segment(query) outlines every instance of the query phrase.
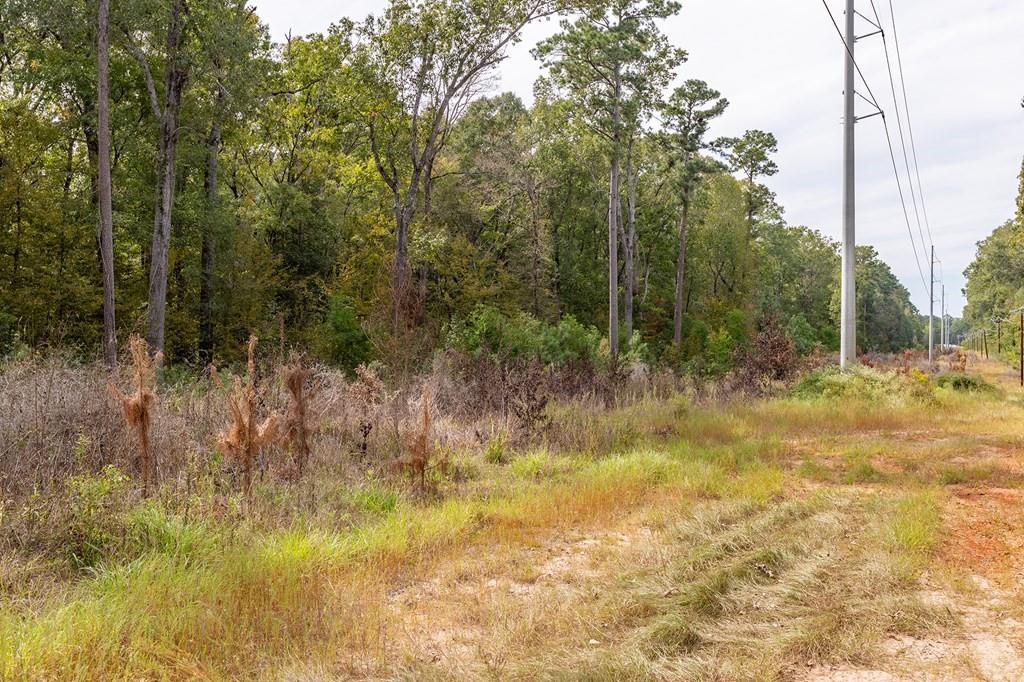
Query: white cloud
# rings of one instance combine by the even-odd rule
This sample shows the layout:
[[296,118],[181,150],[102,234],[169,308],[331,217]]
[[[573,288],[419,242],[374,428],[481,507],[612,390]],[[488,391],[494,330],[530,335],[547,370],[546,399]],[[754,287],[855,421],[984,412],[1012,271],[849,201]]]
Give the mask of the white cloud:
[[[950,312],[958,313],[962,305],[963,270],[973,258],[975,244],[1012,214],[1024,141],[1024,114],[1019,107],[1024,91],[1024,44],[1019,34],[1024,22],[1024,4],[1018,0],[894,0],[925,201],[938,256],[942,259]],[[752,0],[685,0],[681,13],[664,24],[669,37],[691,55],[679,78],[703,78],[733,103],[716,128],[715,134],[737,134],[750,127],[770,130],[780,139],[779,175],[769,181],[793,223],[811,226],[838,240],[840,234],[842,45],[822,5],[814,0],[767,2]],[[858,242],[873,244],[910,290],[919,309],[927,309],[927,297],[912,254],[880,119],[872,118],[858,124]],[[382,0],[358,0],[343,4],[326,0],[254,0],[255,5],[276,39],[322,30],[343,15],[359,19],[386,6]],[[501,68],[500,88],[513,90],[529,101],[539,67],[528,54],[531,46],[557,28],[556,21],[531,26]],[[858,43],[858,59],[877,98],[887,110],[901,171],[902,161],[882,43],[877,36]],[[919,239],[904,175],[904,184],[915,238]],[[889,2],[875,0],[887,24]],[[841,24],[841,2],[828,0]],[[867,0],[859,10],[870,15]]]

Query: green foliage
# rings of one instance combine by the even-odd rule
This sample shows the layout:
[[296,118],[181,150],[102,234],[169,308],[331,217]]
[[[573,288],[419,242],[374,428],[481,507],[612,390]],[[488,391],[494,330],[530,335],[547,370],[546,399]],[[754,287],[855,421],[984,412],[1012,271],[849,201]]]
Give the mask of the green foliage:
[[732,360],[736,347],[736,339],[725,329],[719,329],[708,338],[705,362],[706,371],[713,376],[719,376],[724,374],[732,367]]
[[0,309],[0,359],[2,359],[14,350],[17,340],[17,320],[13,315],[1,308]]
[[803,315],[796,315],[786,324],[786,332],[793,341],[798,352],[802,355],[808,355],[817,348],[819,344],[817,336],[814,329]]
[[[727,100],[707,83],[691,79],[665,92],[686,52],[671,44],[658,24],[680,8],[673,0],[595,6],[570,18],[534,51],[546,68],[531,106],[509,92],[490,97],[470,96],[532,19],[555,8],[552,4],[507,0],[481,7],[440,0],[391,7],[359,23],[348,20],[275,49],[258,17],[234,1],[193,0],[183,21],[188,78],[181,103],[168,268],[166,352],[170,362],[235,362],[249,333],[276,337],[282,320],[287,341],[346,369],[417,340],[418,358],[442,337],[474,351],[557,364],[598,360],[599,333],[608,322],[608,214],[610,161],[621,161],[623,220],[635,228],[635,346],[623,350],[625,362],[663,357],[672,367],[728,371],[730,348],[748,343],[752,321],[770,314],[790,329],[804,353],[814,339],[828,348],[837,343],[831,305],[839,284],[836,246],[812,230],[787,225],[763,180],[776,172],[773,135],[755,130],[716,145],[707,139],[711,123],[726,110]],[[92,358],[100,349],[102,296],[95,250],[95,43],[91,4],[16,1],[0,18],[5,58],[0,78],[0,356],[18,343],[30,348],[59,343]],[[141,65],[150,67],[161,100],[169,15],[162,5],[113,4],[111,60],[114,234],[118,334],[122,340],[147,306],[159,129]],[[893,286],[866,274],[859,306],[866,350],[901,347],[922,337],[912,309]],[[687,216],[682,342],[671,349],[679,218],[684,203]],[[393,338],[392,279],[398,242],[405,235],[410,280],[399,337]],[[1014,297],[1007,290],[977,304],[978,314]],[[648,132],[655,111],[665,123],[659,134]],[[463,324],[467,340],[440,333]],[[1009,254],[1015,239],[1005,239],[996,250]],[[744,177],[734,179],[716,153]],[[978,273],[968,291],[986,287]],[[396,198],[406,220],[396,223]],[[427,145],[434,132],[445,144]]]
[[351,372],[356,367],[369,361],[372,355],[370,340],[350,300],[346,297],[337,294],[331,297],[325,319],[320,328],[317,341],[320,356],[333,365]]
[[346,496],[346,500],[360,512],[375,516],[383,516],[391,513],[397,508],[399,501],[399,496],[396,490],[375,479],[369,479],[366,483],[349,491]]
[[484,459],[491,464],[500,465],[508,463],[510,458],[510,454],[506,443],[505,438],[502,434],[498,434],[489,440],[484,451]]
[[[857,322],[858,346],[867,351],[894,352],[926,344],[925,322],[927,318],[922,318],[910,299],[909,291],[895,276],[888,265],[881,261],[876,250],[869,246],[858,246],[856,267],[857,287]],[[840,310],[840,293],[837,271],[831,306],[834,321],[837,326]]]
[[190,562],[200,557],[211,553],[221,546],[223,540],[212,526],[201,520],[188,521],[178,515],[170,514],[154,502],[149,502],[129,511],[125,516],[124,524],[125,528],[124,541],[128,548],[126,553],[130,556],[137,556],[152,552],[178,559],[184,562]]
[[885,371],[864,367],[857,367],[849,371],[843,371],[836,367],[816,370],[805,375],[794,387],[791,392],[794,397],[802,399],[845,400],[857,400],[879,405],[897,405],[920,401],[927,401],[933,398],[931,383],[925,375],[918,377],[905,375],[894,371]]
[[980,377],[975,375],[956,372],[951,372],[940,375],[936,382],[937,386],[960,392],[993,393],[996,390],[994,386]]
[[448,344],[452,347],[474,354],[487,354],[506,360],[538,360],[547,364],[560,365],[576,361],[594,361],[597,357],[601,337],[596,329],[585,327],[568,315],[556,324],[547,324],[526,313],[518,313],[510,317],[493,307],[482,305],[476,307],[468,319],[451,327],[448,336]]
[[125,495],[128,479],[119,469],[111,465],[106,467],[98,475],[83,475],[69,478],[66,483],[67,501],[60,544],[64,547],[73,566],[80,569],[95,566],[104,556],[110,546],[122,540],[124,525],[123,515],[125,502]]

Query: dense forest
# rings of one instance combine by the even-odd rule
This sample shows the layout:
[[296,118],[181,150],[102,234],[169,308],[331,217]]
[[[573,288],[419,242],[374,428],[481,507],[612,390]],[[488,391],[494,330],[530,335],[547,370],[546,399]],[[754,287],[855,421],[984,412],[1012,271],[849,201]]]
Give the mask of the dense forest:
[[[778,323],[802,353],[837,347],[838,245],[810,227],[790,225],[770,188],[777,142],[770,132],[751,130],[714,138],[710,129],[730,104],[722,94],[687,71],[685,51],[671,44],[657,24],[681,8],[670,0],[619,0],[568,7],[545,0],[392,2],[384,13],[276,44],[245,0],[4,0],[0,12],[0,353],[59,346],[87,359],[113,354],[130,332],[138,332],[176,364],[239,360],[251,332],[303,349],[322,361],[348,369],[373,358],[419,363],[435,348],[471,338],[466,329],[490,323],[599,339],[605,356],[622,353],[692,369],[721,368],[766,319]],[[859,249],[859,340],[864,350],[890,351],[923,343],[925,327],[906,290],[871,246]],[[506,54],[529,22],[559,16],[559,31],[533,48],[539,71],[531,103],[490,87]],[[974,318],[1006,300],[971,294]],[[1021,232],[1020,222],[1003,227],[990,241]],[[982,265],[974,265],[970,292],[979,289]]]

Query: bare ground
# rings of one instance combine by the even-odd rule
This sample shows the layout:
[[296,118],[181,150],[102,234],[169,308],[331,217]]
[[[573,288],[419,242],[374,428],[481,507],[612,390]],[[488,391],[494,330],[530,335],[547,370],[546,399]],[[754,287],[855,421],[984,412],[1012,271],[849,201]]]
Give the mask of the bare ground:
[[[573,662],[600,660],[604,650],[622,658],[622,648],[639,646],[638,633],[649,630],[654,613],[625,616],[614,609],[633,610],[638,589],[647,591],[675,568],[683,538],[675,527],[684,510],[657,504],[596,527],[574,528],[489,547],[477,547],[424,569],[417,578],[391,588],[386,595],[386,644],[378,660],[367,669],[367,677],[453,679],[532,679],[533,673],[569,663],[549,679],[597,678],[589,664],[574,668]],[[943,541],[912,595],[928,609],[949,614],[948,624],[913,634],[892,632],[874,643],[865,639],[863,651],[824,661],[789,655],[787,662],[763,679],[791,679],[806,682],[888,682],[893,680],[990,681],[1024,680],[1024,536],[1021,490],[999,484],[1018,481],[1024,471],[1024,448],[1007,432],[989,433],[951,428],[944,434],[916,431],[880,434],[893,448],[869,450],[869,458],[885,476],[913,474],[937,455],[944,466],[981,471],[977,480],[951,485],[942,511]],[[721,651],[750,636],[750,622],[738,626],[745,612],[761,612],[748,620],[760,627],[785,629],[796,615],[780,611],[777,623],[771,616],[780,592],[770,584],[762,593],[737,596],[715,623],[722,635],[695,634]],[[675,668],[662,657],[658,667],[637,668],[636,679],[731,679],[689,655],[697,664]],[[802,549],[806,565],[789,572],[826,573],[835,566],[817,546]],[[1010,388],[1011,375],[993,364],[981,367],[991,378]],[[845,486],[852,495],[872,496],[883,485],[864,483]],[[854,532],[835,536],[854,547],[861,541]],[[878,440],[879,434],[850,434],[850,441]],[[679,591],[666,579],[663,597],[670,600]],[[814,443],[794,444],[794,459]],[[819,451],[826,466],[841,457]],[[524,651],[535,657],[533,666],[522,662]],[[759,678],[754,670],[741,670],[742,677]]]

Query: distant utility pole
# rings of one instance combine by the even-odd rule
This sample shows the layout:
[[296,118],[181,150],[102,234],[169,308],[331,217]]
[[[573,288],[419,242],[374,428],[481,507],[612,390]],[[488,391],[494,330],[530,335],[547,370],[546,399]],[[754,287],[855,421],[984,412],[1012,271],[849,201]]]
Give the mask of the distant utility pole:
[[845,369],[856,361],[856,336],[855,237],[855,126],[856,122],[855,103],[855,62],[854,53],[856,40],[855,27],[855,0],[846,0],[845,29],[846,54],[845,63],[844,121],[844,176],[843,211],[842,268],[841,283],[840,366]]
[[934,245],[931,245],[931,252],[930,266],[929,309],[928,334],[929,363],[934,362],[934,336],[933,332],[934,310],[934,304],[935,300],[934,293],[934,283],[935,285],[934,272],[935,259],[934,252]]

